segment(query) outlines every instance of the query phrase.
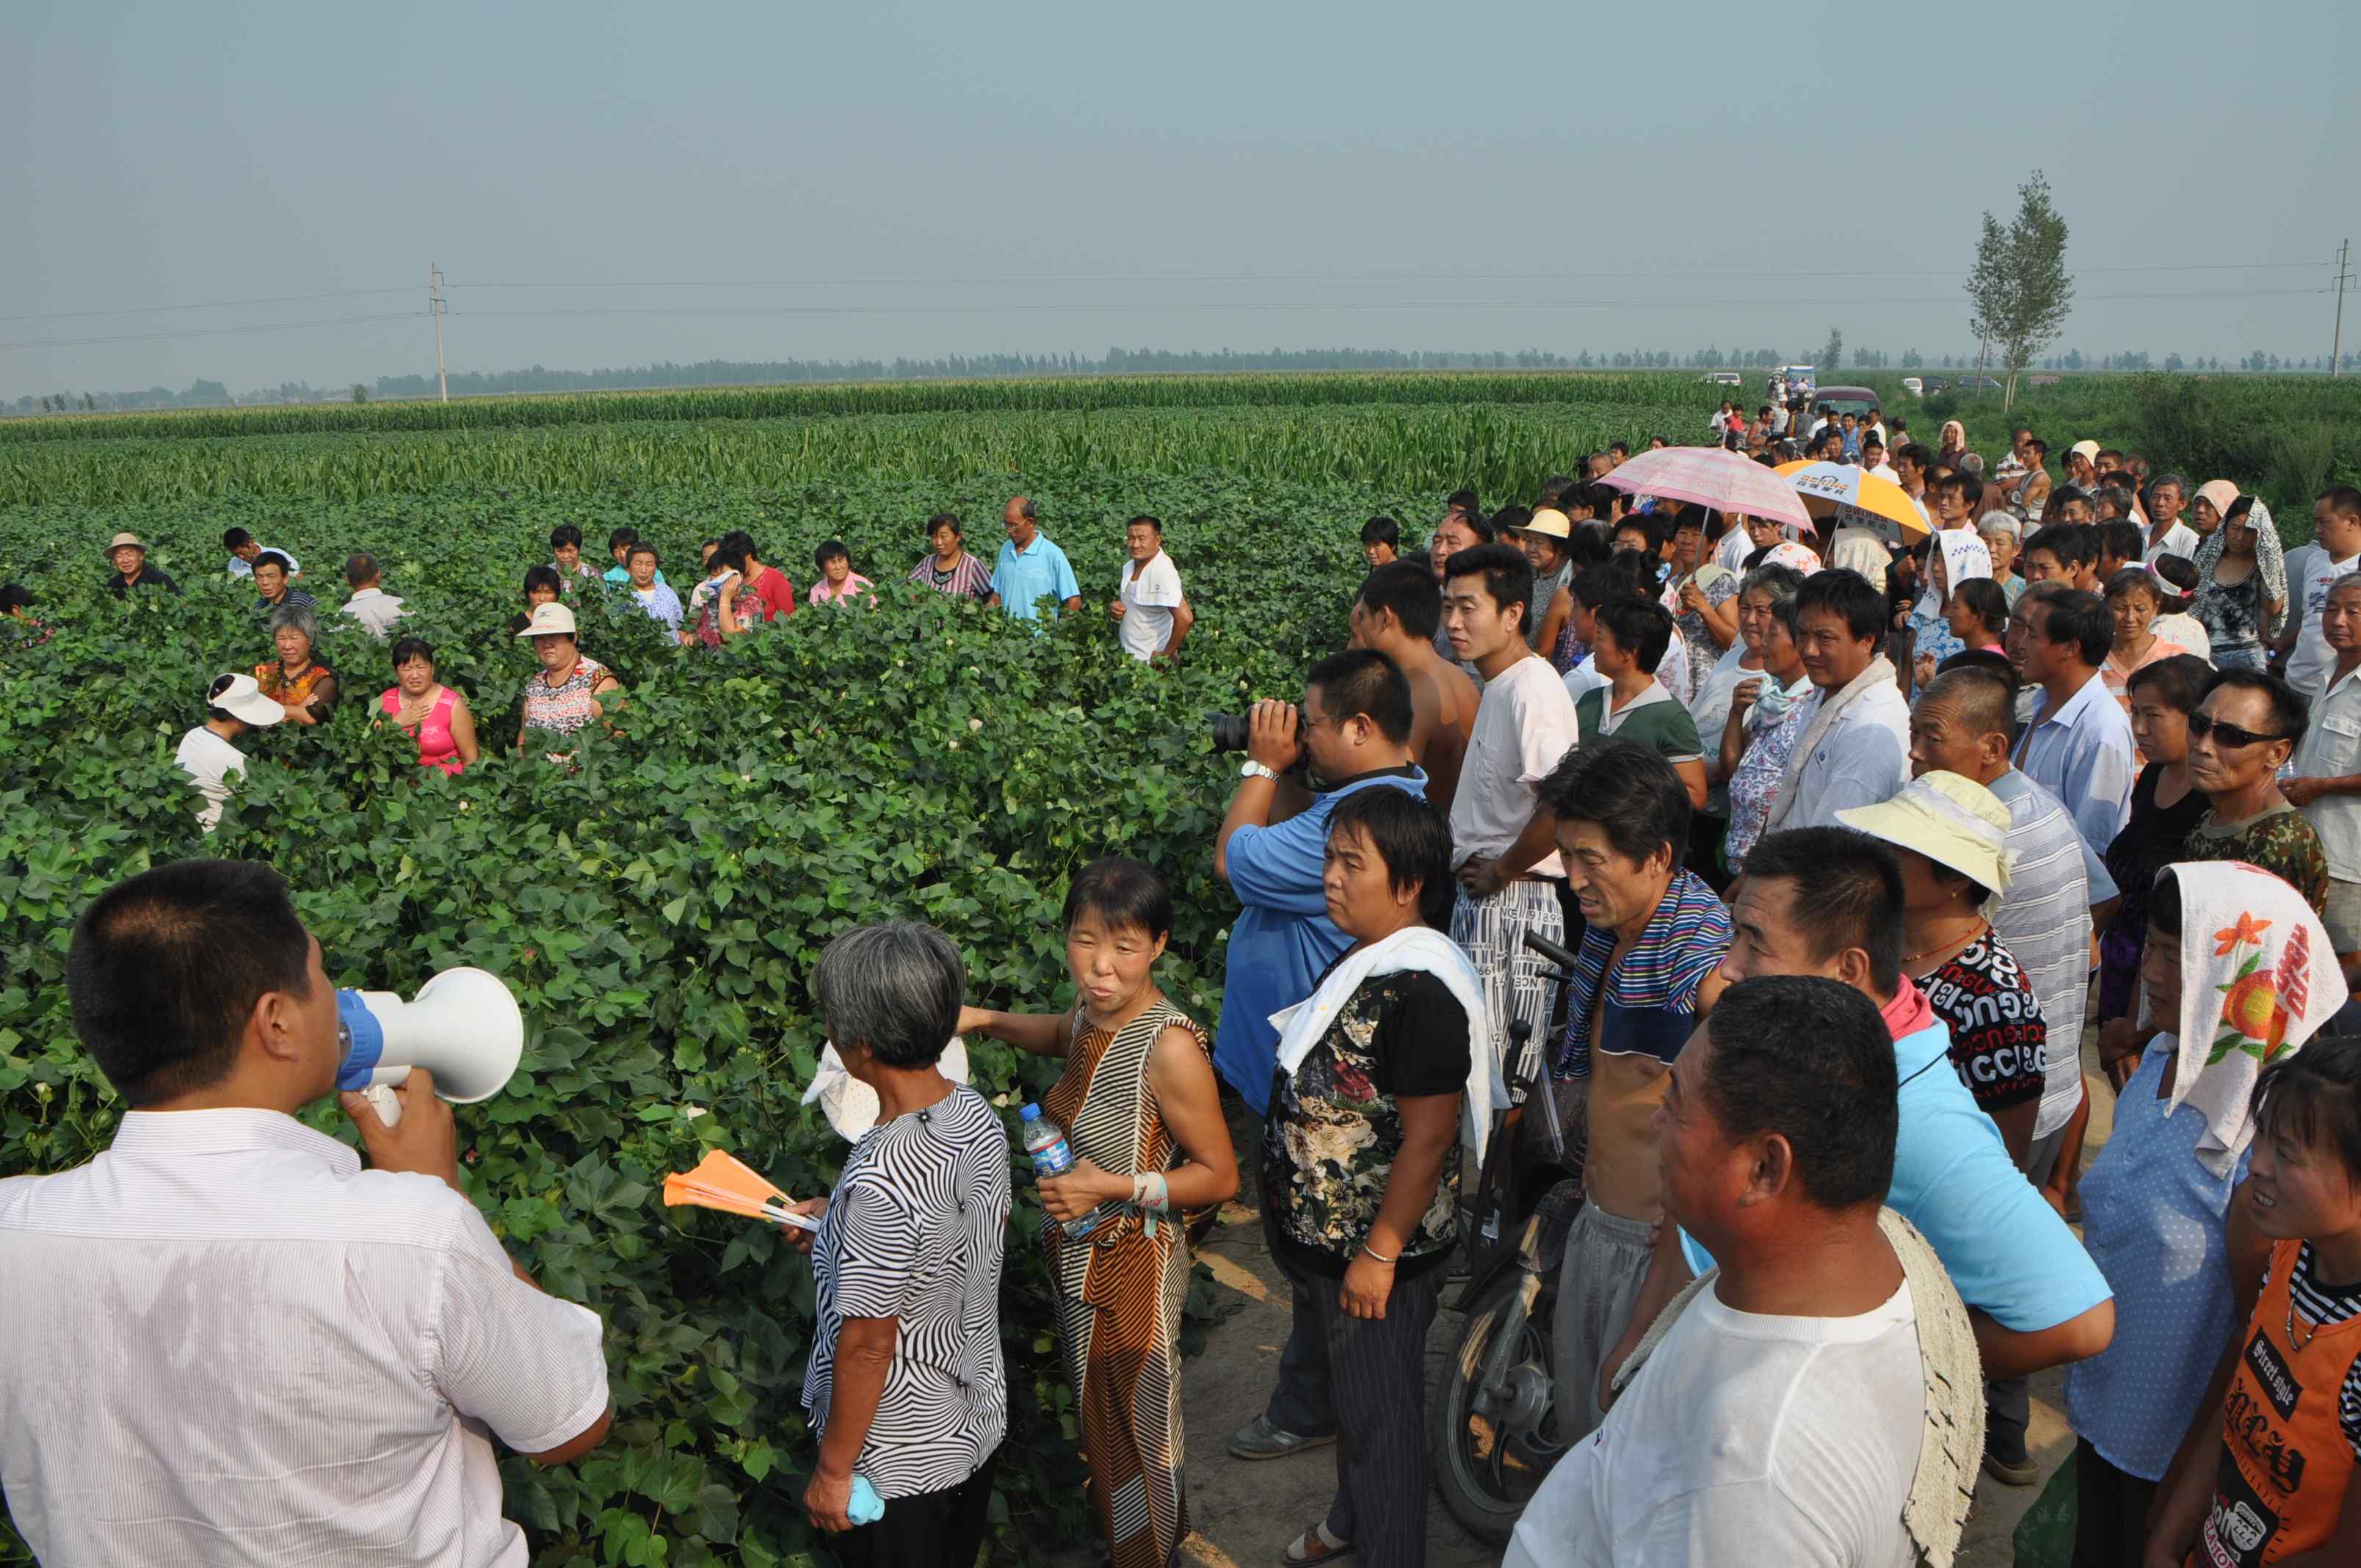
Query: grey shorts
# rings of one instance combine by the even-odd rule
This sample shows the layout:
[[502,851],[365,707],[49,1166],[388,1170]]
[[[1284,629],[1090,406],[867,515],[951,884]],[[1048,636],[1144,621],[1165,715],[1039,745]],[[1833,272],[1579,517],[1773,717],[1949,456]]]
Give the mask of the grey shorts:
[[2323,922],[2335,952],[2340,955],[2361,952],[2361,883],[2331,878],[2324,908]]
[[1566,1241],[1552,1330],[1559,1439],[1570,1447],[1594,1431],[1606,1417],[1596,1398],[1599,1365],[1629,1329],[1635,1302],[1650,1266],[1654,1227],[1651,1223],[1610,1215],[1587,1201],[1573,1220]]

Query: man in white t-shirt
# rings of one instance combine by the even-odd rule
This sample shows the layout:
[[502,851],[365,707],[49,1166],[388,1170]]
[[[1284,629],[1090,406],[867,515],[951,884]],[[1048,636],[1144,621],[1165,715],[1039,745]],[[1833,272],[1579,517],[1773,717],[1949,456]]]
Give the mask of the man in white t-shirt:
[[2315,543],[2299,571],[2290,564],[2290,581],[2292,614],[2301,617],[2291,628],[2293,646],[2285,668],[2286,680],[2309,700],[2318,700],[2324,694],[2336,656],[2326,641],[2321,620],[2328,592],[2334,582],[2361,565],[2361,492],[2349,486],[2336,486],[2322,493],[2313,507]]
[[1494,1063],[1505,1071],[1510,1027],[1519,1019],[1530,1024],[1537,1045],[1545,1039],[1552,998],[1545,962],[1523,946],[1528,932],[1562,943],[1565,929],[1561,895],[1566,875],[1555,844],[1555,816],[1540,806],[1538,787],[1578,739],[1574,701],[1550,663],[1531,651],[1522,630],[1532,591],[1532,564],[1515,545],[1488,544],[1453,553],[1445,569],[1443,624],[1456,657],[1476,666],[1485,684],[1452,805],[1450,825],[1459,892],[1450,934],[1467,952],[1485,987]]
[[1194,615],[1187,601],[1176,566],[1163,551],[1160,520],[1142,514],[1127,522],[1126,542],[1128,559],[1123,570],[1117,598],[1109,604],[1109,612],[1118,623],[1121,644],[1133,658],[1143,661],[1171,658],[1193,624]]
[[276,725],[283,720],[286,710],[279,701],[262,694],[253,676],[225,674],[214,680],[208,693],[208,720],[183,735],[175,758],[204,801],[197,815],[204,831],[209,834],[216,828],[230,791],[229,775],[243,773],[246,759],[232,742],[250,729]]
[[1887,1237],[1879,1212],[1892,1178],[1898,1122],[1896,1055],[1876,1005],[1858,990],[1829,979],[1771,975],[1730,984],[1675,1059],[1656,1127],[1667,1214],[1711,1252],[1719,1269],[1655,1326],[1664,1331],[1598,1429],[1558,1461],[1518,1522],[1503,1568],[1607,1568],[1610,1565],[1844,1564],[1850,1568],[1906,1568],[1917,1554],[1905,1515],[1917,1480],[1929,1374],[1918,1324],[1964,1323],[1964,1311],[1939,1269]]
[[[231,578],[250,577],[254,560],[271,547],[260,545],[245,528],[232,527],[225,532],[224,546],[230,553],[225,570]],[[280,549],[275,553],[286,557],[289,564],[287,574],[291,580],[301,576],[300,565],[290,552]]]

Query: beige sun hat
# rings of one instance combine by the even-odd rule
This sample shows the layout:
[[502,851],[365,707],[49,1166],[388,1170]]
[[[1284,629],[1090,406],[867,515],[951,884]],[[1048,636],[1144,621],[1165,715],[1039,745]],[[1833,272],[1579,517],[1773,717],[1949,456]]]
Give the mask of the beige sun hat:
[[227,677],[227,684],[207,699],[209,706],[225,710],[250,725],[267,727],[282,722],[286,710],[280,702],[263,694],[252,675],[233,674]]
[[1532,512],[1528,522],[1515,532],[1535,533],[1560,539],[1569,539],[1571,535],[1571,521],[1563,511],[1549,508],[1540,508]]
[[135,533],[126,532],[116,533],[107,544],[104,553],[110,557],[115,550],[126,546],[137,548],[146,554],[148,548]]
[[2006,806],[1986,787],[1953,772],[1934,771],[1914,780],[1885,803],[1838,811],[1839,822],[1895,846],[1916,851],[1998,894],[2005,893],[2015,855],[2007,847],[2012,820]]
[[534,606],[528,627],[515,635],[520,639],[558,634],[577,635],[576,617],[572,609],[561,602],[550,601]]
[[2094,440],[2086,439],[2076,443],[2070,449],[2070,455],[2081,456],[2087,460],[2094,462],[2101,449],[2100,444]]

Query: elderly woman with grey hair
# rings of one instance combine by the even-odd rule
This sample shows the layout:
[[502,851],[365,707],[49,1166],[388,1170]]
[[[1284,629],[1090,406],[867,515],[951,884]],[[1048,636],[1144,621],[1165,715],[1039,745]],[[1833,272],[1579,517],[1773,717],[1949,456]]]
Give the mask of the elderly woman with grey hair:
[[287,722],[313,727],[324,720],[337,700],[336,674],[316,655],[317,620],[309,601],[302,604],[284,603],[271,614],[270,624],[277,657],[256,666],[253,674],[262,694],[281,704]]
[[[818,1442],[818,1462],[803,1498],[806,1515],[843,1563],[972,1568],[984,1536],[994,1473],[1007,1422],[1007,1390],[997,1316],[1004,1233],[1011,1206],[1008,1141],[998,1116],[978,1091],[946,1079],[936,1065],[958,1025],[964,992],[964,964],[950,938],[929,926],[896,923],[860,927],[838,937],[822,954],[814,978],[821,1015],[846,1071],[878,1095],[878,1119],[854,1144],[832,1194],[794,1205],[796,1213],[821,1216],[817,1233],[790,1228],[785,1234],[812,1258],[817,1319],[802,1398]],[[857,1525],[851,1517],[856,1476],[883,1499],[883,1514]]]
[[1986,511],[1977,522],[1977,532],[1985,543],[1991,557],[1992,578],[2003,590],[2013,608],[2026,586],[2026,579],[2013,566],[2021,547],[2024,526],[2008,511]]

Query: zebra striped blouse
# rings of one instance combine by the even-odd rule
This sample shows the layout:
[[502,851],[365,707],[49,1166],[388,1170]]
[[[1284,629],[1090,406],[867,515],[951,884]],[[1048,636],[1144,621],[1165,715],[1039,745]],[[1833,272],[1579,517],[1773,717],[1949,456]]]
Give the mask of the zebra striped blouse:
[[1008,1144],[1000,1118],[974,1089],[961,1087],[935,1105],[875,1126],[854,1146],[834,1190],[812,1252],[818,1319],[802,1399],[816,1431],[827,1427],[837,1339],[848,1318],[896,1318],[899,1334],[878,1409],[855,1467],[887,1499],[943,1490],[963,1483],[999,1445],[1005,1432],[1008,1396],[996,1315],[1005,1230],[1011,1205]]

